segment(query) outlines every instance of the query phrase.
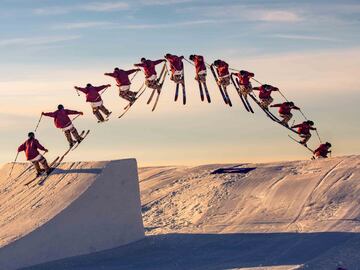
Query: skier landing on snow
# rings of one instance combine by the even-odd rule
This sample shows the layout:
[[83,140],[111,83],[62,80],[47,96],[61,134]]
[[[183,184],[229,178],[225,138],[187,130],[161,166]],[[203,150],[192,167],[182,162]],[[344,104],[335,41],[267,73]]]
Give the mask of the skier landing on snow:
[[241,72],[236,73],[232,73],[232,75],[234,75],[238,78],[239,82],[240,89],[240,93],[246,98],[248,94],[250,94],[252,91],[252,86],[250,80],[250,78],[254,77],[254,73],[249,72],[244,70],[239,71]]
[[76,142],[80,143],[82,141],[82,137],[79,134],[77,130],[74,126],[72,122],[69,117],[69,115],[84,115],[82,114],[84,113],[73,110],[64,109],[64,106],[60,104],[59,106],[58,104],[58,110],[57,110],[53,112],[42,112],[42,115],[54,118],[54,123],[56,127],[57,128],[62,129],[68,142],[69,142],[69,147],[71,148],[74,146]]
[[117,85],[119,88],[119,96],[124,99],[132,103],[134,102],[136,98],[137,92],[130,91],[131,82],[129,78],[129,75],[136,72],[140,71],[140,69],[123,70],[116,67],[113,72],[114,73],[106,73],[103,75],[110,76],[116,79]]
[[306,146],[308,141],[311,137],[311,136],[310,130],[315,130],[317,129],[313,127],[314,123],[313,121],[309,120],[307,120],[300,124],[295,125],[290,128],[298,128],[298,132],[299,136],[303,139],[299,142],[302,144]]
[[75,86],[74,88],[86,94],[86,102],[90,103],[94,114],[98,120],[98,122],[104,122],[105,120],[101,112],[105,114],[107,118],[110,116],[111,112],[103,105],[103,101],[100,94],[99,93],[100,91],[111,86],[110,84],[99,86],[93,86],[89,83],[88,83],[85,88],[83,88]]
[[273,97],[272,99],[271,94],[274,91],[276,91],[280,90],[278,88],[267,84],[264,84],[259,87],[255,87],[251,90],[259,91],[259,94],[260,104],[263,109],[268,109],[268,107],[273,101]]
[[216,68],[218,76],[218,79],[217,84],[220,86],[224,87],[225,90],[230,84],[230,78],[229,65],[224,61],[220,60],[216,60],[213,64]]
[[328,154],[332,152],[328,149],[330,149],[332,145],[328,142],[324,143],[326,144],[322,144],[315,150],[314,151],[314,157],[312,158],[317,159],[328,158]]
[[[48,174],[52,171],[51,170],[44,156],[39,153],[38,149],[45,151],[45,153],[49,151],[41,145],[37,139],[35,139],[35,135],[33,132],[29,132],[31,133],[28,133],[28,140],[18,147],[18,152],[20,152],[25,151],[26,159],[31,162],[34,166],[37,172],[37,176],[39,176],[44,172]],[[40,166],[40,164],[43,168],[42,170]]]
[[171,75],[170,79],[176,83],[179,83],[184,84],[184,66],[182,60],[183,58],[184,60],[184,56],[178,56],[168,53],[163,57],[169,62],[170,66]]
[[281,104],[276,104],[269,106],[272,107],[279,107],[279,116],[284,119],[280,122],[284,125],[288,127],[288,123],[292,117],[293,116],[291,112],[292,109],[296,110],[300,110],[300,108],[296,106],[295,106],[293,102],[285,102]]
[[158,82],[156,68],[155,70],[156,65],[167,61],[164,59],[160,59],[155,61],[149,60],[145,58],[141,58],[141,63],[135,64],[134,65],[135,67],[139,67],[144,69],[145,77],[145,85],[150,88],[153,89],[158,90],[156,91],[160,92],[160,86]]

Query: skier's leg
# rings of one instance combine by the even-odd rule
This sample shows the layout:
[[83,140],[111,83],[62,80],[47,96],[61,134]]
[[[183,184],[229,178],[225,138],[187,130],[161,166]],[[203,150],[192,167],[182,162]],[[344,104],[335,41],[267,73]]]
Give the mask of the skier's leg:
[[107,116],[111,115],[110,114],[110,111],[103,105],[101,105],[98,109],[102,112]]
[[75,139],[76,141],[80,143],[82,140],[83,139],[79,134],[76,128],[74,126],[70,131],[72,135]]
[[280,118],[281,117],[284,119],[280,122],[286,126],[288,126],[288,122],[289,122],[293,115],[290,113],[288,114],[280,114]]
[[266,99],[261,99],[260,105],[261,105],[263,109],[268,109],[268,106],[273,102],[273,98],[270,97]]
[[42,166],[47,173],[50,171],[50,168],[47,161],[43,156],[42,159],[39,161]]
[[104,120],[104,118],[100,112],[98,107],[94,108],[93,109],[93,113],[96,117],[98,121],[103,122]]
[[66,130],[64,132],[66,138],[69,143],[69,146],[70,148],[74,146],[75,143],[72,138],[70,129]]
[[311,134],[310,133],[308,134],[300,134],[300,137],[303,139],[299,142],[302,144],[306,145],[310,138],[311,138]]

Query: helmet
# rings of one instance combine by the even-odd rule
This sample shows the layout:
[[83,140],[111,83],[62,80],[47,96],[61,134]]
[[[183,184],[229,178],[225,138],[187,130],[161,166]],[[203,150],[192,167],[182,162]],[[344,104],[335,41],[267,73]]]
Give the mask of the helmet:
[[215,67],[216,66],[221,63],[219,62],[222,60],[215,60],[214,63]]
[[239,75],[245,75],[246,73],[246,71],[242,70],[241,69],[239,73],[241,74]]
[[146,61],[146,58],[142,57],[141,59],[141,63],[142,62]]
[[167,58],[171,56],[170,52],[169,54],[168,52],[166,55],[165,53],[165,58]]
[[92,85],[93,84],[89,83],[85,86],[87,87],[91,87]]
[[287,105],[294,106],[294,102],[291,101],[287,103],[289,104]]
[[195,55],[190,55],[189,58],[192,62],[195,58]]
[[57,108],[59,109],[57,110],[61,110],[65,108],[64,107],[62,104],[59,104]]
[[311,126],[315,125],[314,124],[314,122],[310,120],[308,120],[307,123]]
[[119,71],[120,70],[117,66],[116,68],[115,66],[114,71]]
[[332,143],[327,142],[324,144],[327,145],[329,147],[333,146],[330,144]]
[[34,138],[35,136],[34,132],[29,132],[28,135],[29,138]]

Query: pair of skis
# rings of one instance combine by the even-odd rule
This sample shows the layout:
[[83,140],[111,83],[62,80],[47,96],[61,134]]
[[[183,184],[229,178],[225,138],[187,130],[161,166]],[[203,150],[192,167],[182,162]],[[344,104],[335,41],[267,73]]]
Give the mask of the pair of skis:
[[77,143],[72,147],[67,150],[62,156],[58,156],[49,164],[50,170],[49,172],[40,176],[37,176],[25,184],[25,186],[29,186],[32,183],[38,179],[39,179],[38,183],[37,184],[41,186],[52,173],[61,163],[64,159],[70,152],[71,151],[75,150],[87,136],[90,132],[90,130],[86,130],[88,131],[82,131],[80,135],[82,137],[82,141]]
[[157,83],[158,87],[157,89],[153,89],[153,90],[147,102],[147,104],[150,104],[155,94],[155,92],[157,92],[157,96],[153,105],[152,110],[153,112],[156,108],[157,104],[158,103],[162,88],[167,74],[167,67],[165,62],[161,71],[160,74],[160,75],[156,83]]
[[136,96],[134,101],[130,102],[129,103],[129,104],[124,107],[124,110],[122,114],[118,116],[118,118],[122,118],[130,109],[138,99],[142,96],[146,89],[146,87],[144,83],[140,88],[138,92],[136,92]]
[[185,84],[184,73],[182,76],[181,82],[177,82],[176,85],[175,96],[174,101],[176,102],[178,99],[179,93],[179,89],[180,83],[182,87],[183,101],[183,105],[187,104],[186,103],[186,95]]
[[103,123],[109,121],[109,118],[112,113],[113,112],[109,112],[108,116],[107,114],[106,117],[107,118],[103,118],[105,119],[101,121],[101,120],[96,121],[99,123]]
[[213,64],[211,64],[210,67],[210,69],[218,86],[220,92],[225,103],[231,107],[232,107],[232,103],[229,97],[226,87],[223,88],[219,83],[218,75],[215,70]]
[[241,92],[240,87],[240,83],[238,79],[234,80],[233,75],[229,75],[231,76],[231,80],[242,102],[245,108],[248,112],[254,113],[254,112],[247,98],[247,95],[243,95]]
[[[198,78],[197,82],[198,81],[199,88],[201,101],[204,101],[205,100],[204,91],[205,91],[206,96],[208,103],[211,103],[211,100],[208,90],[206,83],[207,82],[201,82]],[[204,90],[203,88],[204,86]]]

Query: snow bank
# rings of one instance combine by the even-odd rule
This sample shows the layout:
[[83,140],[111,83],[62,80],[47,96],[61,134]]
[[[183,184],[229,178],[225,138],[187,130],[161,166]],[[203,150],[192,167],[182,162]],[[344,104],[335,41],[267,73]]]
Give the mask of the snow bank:
[[144,237],[136,161],[132,159],[106,162],[65,163],[50,176],[42,187],[35,184],[29,188],[23,185],[33,177],[34,171],[21,172],[29,165],[25,164],[16,165],[13,173],[14,179],[8,179],[9,164],[4,166],[0,171],[0,247],[0,269],[14,269],[73,256],[85,254],[120,246],[140,239]]

